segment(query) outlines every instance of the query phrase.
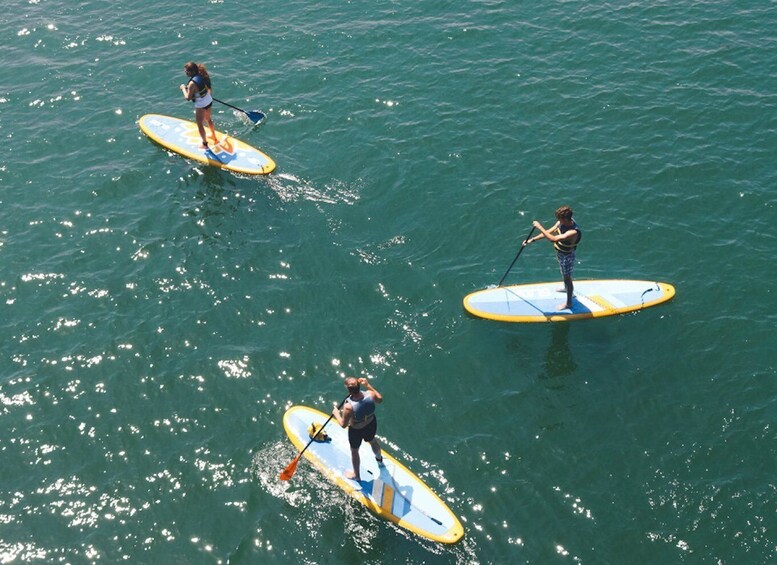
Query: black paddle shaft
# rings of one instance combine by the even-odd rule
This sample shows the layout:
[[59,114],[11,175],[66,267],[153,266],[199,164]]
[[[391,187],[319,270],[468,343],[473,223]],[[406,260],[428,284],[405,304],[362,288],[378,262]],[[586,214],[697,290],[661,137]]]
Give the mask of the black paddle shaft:
[[532,226],[531,230],[523,241],[521,247],[507,270],[497,286],[501,286],[510,271],[518,259],[526,245],[526,243],[532,235],[536,227]]
[[244,113],[248,113],[246,111],[233,105],[215,98],[216,97],[212,97],[214,101],[215,101],[222,104]]
[[249,112],[243,109],[213,97],[214,101],[234,109],[241,112],[247,116],[256,124],[257,124],[263,119],[264,115],[263,113],[257,111],[253,111]]
[[[298,460],[301,456],[313,442],[323,430],[325,426],[329,423],[334,416],[334,414],[330,414],[329,418],[326,421],[316,432],[302,451],[298,454],[297,458]],[[350,394],[344,398],[339,405],[338,409],[342,408],[346,400],[349,398]]]

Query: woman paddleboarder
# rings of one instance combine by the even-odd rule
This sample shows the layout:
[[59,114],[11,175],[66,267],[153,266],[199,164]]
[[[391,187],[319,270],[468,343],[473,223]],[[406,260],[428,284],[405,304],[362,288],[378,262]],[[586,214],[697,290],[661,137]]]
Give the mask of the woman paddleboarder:
[[206,120],[211,131],[214,143],[218,143],[214,124],[211,118],[211,109],[213,102],[211,85],[211,81],[205,65],[192,62],[187,62],[184,67],[184,71],[189,78],[189,82],[185,85],[181,84],[180,89],[184,97],[188,100],[194,102],[196,122],[202,141],[201,149],[208,149],[208,143],[204,123]]

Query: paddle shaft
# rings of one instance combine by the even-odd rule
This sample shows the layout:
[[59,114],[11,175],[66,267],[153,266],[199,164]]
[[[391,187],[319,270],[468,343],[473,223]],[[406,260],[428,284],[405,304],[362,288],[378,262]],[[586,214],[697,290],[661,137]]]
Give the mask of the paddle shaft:
[[[298,462],[304,453],[335,415],[331,413],[329,417],[326,421],[316,432],[304,448],[286,468],[281,474],[281,480],[289,480],[295,471]],[[341,409],[347,399],[349,398],[350,394],[344,398],[338,406],[338,409]]]
[[510,271],[518,259],[526,245],[526,243],[532,235],[535,229],[533,225],[530,231],[524,240],[522,245],[512,262],[497,286],[501,286]]
[[247,113],[249,113],[244,110],[233,105],[218,99],[214,97],[212,97],[214,101],[222,104],[247,114]]
[[250,112],[233,105],[218,99],[217,100],[214,96],[213,100],[234,109],[239,111],[246,115],[256,126],[263,121],[265,117],[266,117],[264,113],[257,111],[250,111]]

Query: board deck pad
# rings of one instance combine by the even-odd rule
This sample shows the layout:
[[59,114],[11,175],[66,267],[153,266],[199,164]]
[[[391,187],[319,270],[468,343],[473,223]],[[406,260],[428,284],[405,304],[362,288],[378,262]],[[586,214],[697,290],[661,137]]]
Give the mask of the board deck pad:
[[148,114],[141,117],[138,123],[143,133],[156,142],[168,149],[198,162],[243,174],[254,175],[268,174],[275,169],[276,164],[269,156],[240,140],[221,132],[217,131],[218,145],[212,141],[210,130],[206,127],[209,145],[207,149],[200,148],[202,141],[196,123],[178,118],[156,114]]
[[[377,515],[430,540],[443,543],[456,543],[463,537],[464,532],[461,523],[444,502],[419,478],[383,449],[384,466],[380,467],[376,462],[370,446],[363,441],[360,451],[361,465],[359,482],[345,477],[345,472],[351,469],[351,456],[347,429],[343,429],[333,419],[324,430],[331,439],[326,442],[313,442],[303,455],[331,481]],[[308,406],[293,406],[284,414],[283,422],[287,435],[298,450],[302,450],[309,440],[308,429],[312,422],[322,426],[329,416]]]
[[488,288],[469,294],[464,299],[464,308],[473,315],[492,320],[510,322],[556,322],[616,315],[643,309],[668,301],[675,296],[675,288],[668,283],[638,280],[574,280],[574,294],[571,309],[557,310],[558,306],[564,304],[566,298],[562,281]]

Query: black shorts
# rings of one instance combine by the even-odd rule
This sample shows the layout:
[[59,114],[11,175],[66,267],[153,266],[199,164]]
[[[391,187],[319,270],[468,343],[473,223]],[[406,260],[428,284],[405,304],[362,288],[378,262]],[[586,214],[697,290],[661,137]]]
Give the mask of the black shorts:
[[372,421],[363,428],[357,429],[349,426],[348,431],[349,444],[352,449],[358,449],[363,441],[371,442],[375,437],[377,429],[377,418],[373,415]]

